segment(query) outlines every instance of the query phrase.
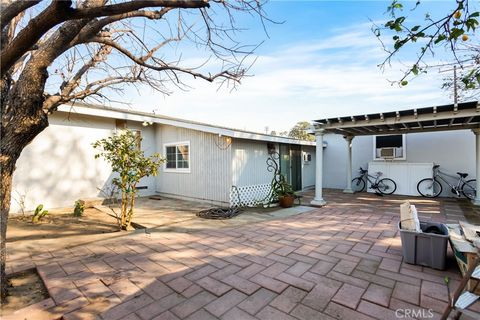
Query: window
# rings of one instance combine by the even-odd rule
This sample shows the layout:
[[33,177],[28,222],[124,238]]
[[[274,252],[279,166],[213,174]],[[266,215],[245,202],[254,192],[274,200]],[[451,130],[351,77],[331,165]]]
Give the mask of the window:
[[167,161],[165,165],[164,171],[169,172],[190,172],[190,142],[179,142],[177,143],[170,143],[164,145],[164,151]]
[[406,152],[405,135],[387,135],[383,136],[374,136],[374,160],[394,159],[395,160],[406,160]]

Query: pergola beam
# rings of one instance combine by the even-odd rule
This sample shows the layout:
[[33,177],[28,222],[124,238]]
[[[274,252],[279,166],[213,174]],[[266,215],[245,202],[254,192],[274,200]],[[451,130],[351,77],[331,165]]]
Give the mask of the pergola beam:
[[338,118],[338,122],[323,120],[325,121],[324,128],[327,130],[341,128],[350,128],[372,126],[394,125],[401,123],[421,123],[427,121],[432,121],[447,120],[480,116],[478,108],[473,108],[469,109],[460,109],[455,112],[453,110],[430,113],[418,114],[418,110],[414,110],[414,114],[402,116],[400,122],[395,114],[395,116],[385,117],[384,113],[379,113],[379,119],[372,119],[371,116],[365,115],[363,120],[361,117],[355,118],[355,121]]
[[341,131],[345,136],[345,134],[348,135],[353,135],[351,136],[359,135],[359,132],[354,130],[350,128],[348,129],[342,128]]
[[479,127],[479,124],[471,124],[467,125],[463,124],[456,124],[451,126],[445,125],[434,127],[421,127],[413,128],[412,127],[406,128],[407,127],[388,130],[379,130],[364,132],[355,132],[352,128],[339,130],[332,130],[328,129],[324,131],[327,133],[336,133],[344,135],[364,136],[375,135],[387,135],[404,134],[411,133],[432,132],[447,131],[460,130],[473,129]]
[[[371,134],[371,131],[365,129],[365,127],[361,127],[363,128],[352,128],[352,130],[361,134],[367,134],[365,135]],[[353,135],[357,135],[359,134],[355,134]]]

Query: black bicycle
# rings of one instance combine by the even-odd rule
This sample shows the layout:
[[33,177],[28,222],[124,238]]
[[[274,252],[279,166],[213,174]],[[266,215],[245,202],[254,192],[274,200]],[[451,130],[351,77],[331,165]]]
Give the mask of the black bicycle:
[[368,170],[365,170],[360,167],[359,171],[361,175],[357,177],[352,180],[352,190],[355,192],[360,192],[366,189],[367,183],[368,181],[370,184],[370,188],[378,191],[382,194],[387,195],[393,194],[396,190],[397,186],[393,180],[389,178],[385,178],[379,179],[384,174],[381,172],[376,172],[375,176],[368,174]]
[[[425,197],[430,198],[434,198],[439,196],[442,192],[443,187],[439,180],[441,180],[451,188],[451,192],[455,194],[459,197],[462,193],[466,198],[472,200],[476,197],[476,179],[466,180],[468,173],[457,172],[458,177],[447,173],[443,172],[439,169],[440,165],[433,165],[433,178],[426,178],[419,181],[417,185],[417,189],[420,194]],[[445,178],[448,177],[458,179],[456,183],[451,183]]]

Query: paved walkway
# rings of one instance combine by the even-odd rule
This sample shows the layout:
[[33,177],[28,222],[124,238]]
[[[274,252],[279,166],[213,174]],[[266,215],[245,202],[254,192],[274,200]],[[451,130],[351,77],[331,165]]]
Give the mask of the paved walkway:
[[[104,241],[34,256],[32,260],[10,261],[11,270],[19,270],[35,264],[46,284],[52,298],[22,310],[4,319],[90,319],[247,319],[275,320],[286,319],[397,319],[410,310],[421,312],[428,318],[431,312],[437,318],[447,302],[448,291],[443,278],[449,276],[452,289],[457,283],[460,276],[452,259],[446,272],[402,263],[401,248],[397,230],[399,205],[405,197],[379,197],[369,194],[347,195],[333,191],[325,193],[328,205],[297,216],[235,227],[186,233],[136,233]],[[462,203],[455,201],[435,201],[416,199],[423,220],[443,221],[463,219]]]

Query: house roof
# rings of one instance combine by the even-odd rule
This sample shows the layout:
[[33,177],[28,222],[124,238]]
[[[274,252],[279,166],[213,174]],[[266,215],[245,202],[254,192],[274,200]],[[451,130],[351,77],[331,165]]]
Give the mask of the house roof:
[[322,129],[327,133],[333,133],[352,136],[367,135],[375,135],[398,134],[421,132],[456,130],[480,128],[480,105],[478,101],[472,101],[463,103],[395,111],[366,114],[362,115],[346,116],[316,120],[315,125],[316,129]]
[[62,105],[58,107],[57,111],[108,118],[153,123],[168,125],[195,130],[205,132],[226,136],[234,138],[262,141],[310,146],[315,146],[315,142],[306,141],[288,137],[283,137],[242,130],[219,126],[188,120],[138,111],[115,108],[104,106],[76,102],[72,105]]

